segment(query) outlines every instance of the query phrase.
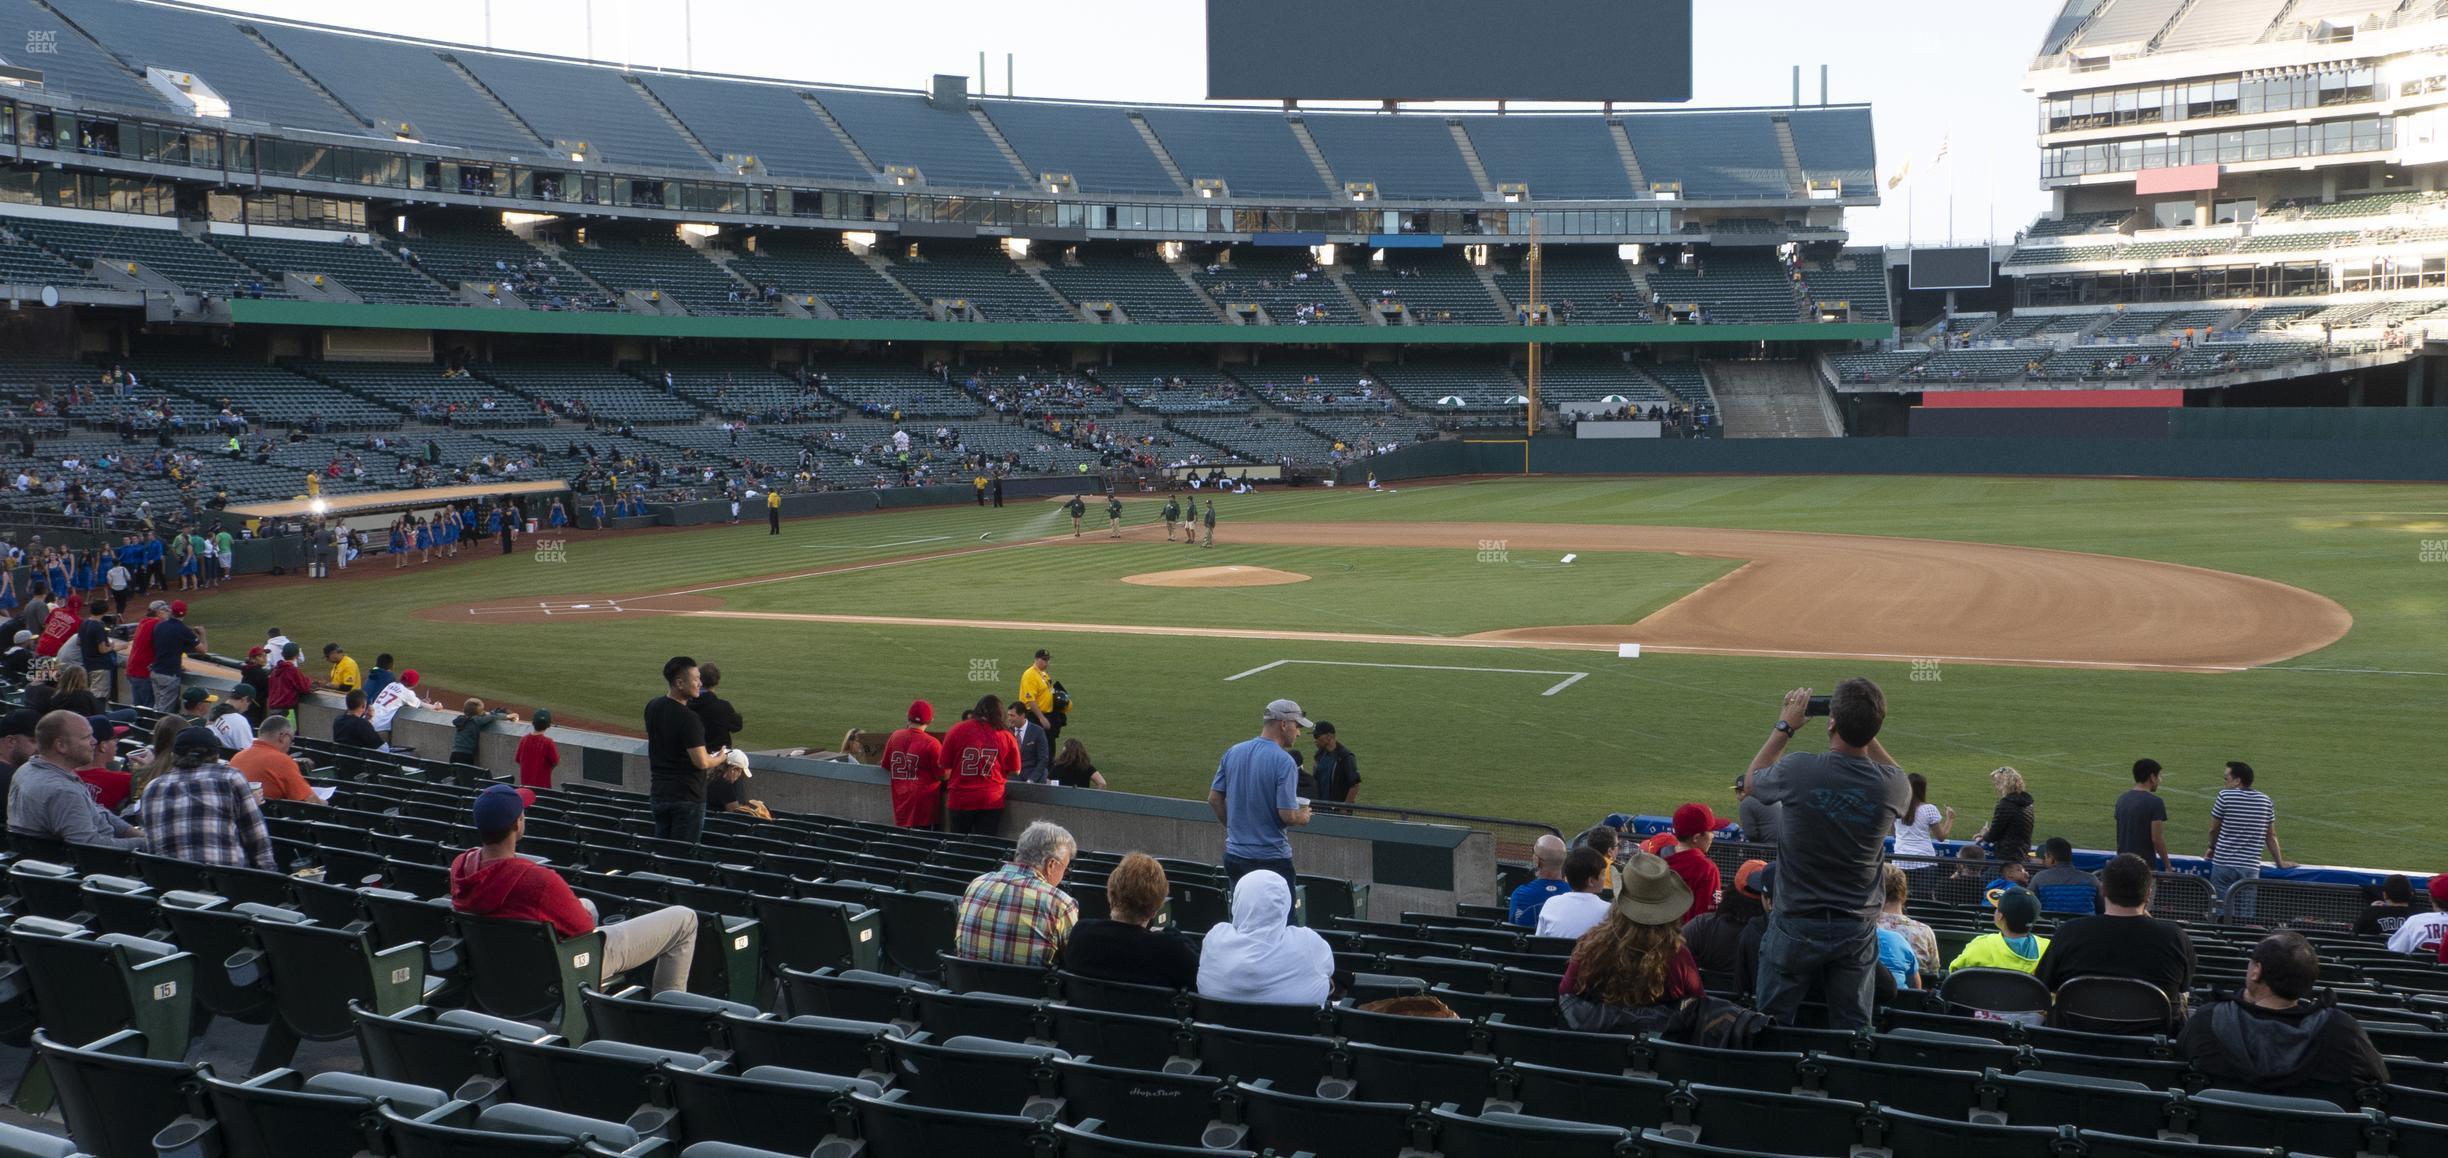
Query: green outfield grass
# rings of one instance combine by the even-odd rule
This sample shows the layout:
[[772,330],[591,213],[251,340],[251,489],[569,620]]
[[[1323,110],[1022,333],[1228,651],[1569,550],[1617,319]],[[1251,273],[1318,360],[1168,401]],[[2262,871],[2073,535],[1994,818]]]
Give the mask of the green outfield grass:
[[[1077,701],[1073,729],[1117,788],[1201,796],[1219,750],[1253,732],[1258,705],[1288,695],[1337,725],[1362,762],[1364,800],[1584,825],[1612,810],[1663,812],[1687,798],[1729,805],[1728,783],[1758,745],[1784,688],[1867,674],[1889,690],[1888,747],[1974,829],[1992,804],[1984,773],[2002,763],[2022,769],[2039,799],[2039,830],[2096,846],[2110,839],[2109,806],[2137,755],[2167,764],[2173,852],[2198,854],[2221,761],[2250,760],[2277,801],[2286,849],[2297,859],[2434,870],[2439,843],[2400,815],[2436,757],[2427,726],[2448,681],[2448,673],[2448,563],[2423,563],[2424,540],[2448,540],[2448,486],[2078,480],[1765,477],[1725,479],[1496,480],[1383,494],[1321,489],[1222,500],[1218,547],[1196,551],[1155,541],[1044,550],[1011,542],[1067,529],[1048,504],[942,508],[799,522],[772,538],[759,523],[600,540],[573,534],[561,565],[514,555],[341,583],[290,582],[198,599],[193,615],[220,652],[239,650],[275,624],[309,647],[336,638],[363,660],[388,650],[451,690],[634,726],[663,658],[679,651],[722,663],[751,748],[833,744],[848,726],[889,727],[915,695],[946,712],[984,693],[1009,694],[1030,651],[1046,646]],[[1587,553],[1570,569],[1516,550],[1505,564],[1479,563],[1472,543],[1450,551],[1233,546],[1233,525],[1258,520],[1425,520],[1651,524],[1824,531],[1968,540],[2132,555],[2263,576],[2335,598],[2357,621],[2338,644],[2275,669],[2208,675],[1673,656],[1622,660],[1596,653],[651,617],[530,624],[422,620],[411,610],[516,596],[644,593],[941,551],[977,553],[709,592],[733,608],[1039,621],[1450,634],[1547,623],[1630,622],[1726,571],[1723,561]],[[1116,581],[1141,570],[1256,564],[1312,575],[1308,584],[1242,589],[1154,589]],[[1551,697],[1558,675],[1289,664],[1231,683],[1226,677],[1281,660],[1591,673]],[[1154,519],[1154,506],[1132,505],[1134,524]]]

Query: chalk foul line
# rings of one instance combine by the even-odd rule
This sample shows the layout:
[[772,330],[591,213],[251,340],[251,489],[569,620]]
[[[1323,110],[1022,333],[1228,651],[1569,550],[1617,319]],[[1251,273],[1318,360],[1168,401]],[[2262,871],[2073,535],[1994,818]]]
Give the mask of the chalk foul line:
[[1304,659],[1282,659],[1227,677],[1224,682],[1231,682],[1287,665],[1343,666],[1388,669],[1429,670],[1483,673],[1549,675],[1568,677],[1541,692],[1541,696],[1554,696],[1592,673],[1582,671],[1564,671],[1537,669],[1520,669],[1443,665],[1385,663]]

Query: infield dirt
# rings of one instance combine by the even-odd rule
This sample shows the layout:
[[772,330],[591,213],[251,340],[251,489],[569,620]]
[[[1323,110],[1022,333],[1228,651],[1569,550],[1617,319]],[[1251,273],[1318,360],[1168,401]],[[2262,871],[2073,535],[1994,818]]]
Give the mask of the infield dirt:
[[[1400,637],[1416,643],[1590,650],[1632,642],[1656,651],[2209,672],[2235,671],[2286,660],[2333,644],[2353,625],[2347,610],[2326,597],[2293,586],[2234,573],[2128,557],[1972,542],[1816,533],[1643,526],[1516,523],[1252,522],[1224,525],[1218,545],[1389,547],[1477,551],[1494,541],[1511,557],[1535,553],[1655,552],[1740,560],[1744,565],[1636,623],[1517,628],[1462,637]],[[420,611],[428,619],[547,622],[635,613],[958,627],[995,625],[897,615],[726,611],[714,591],[989,551],[1053,548],[1094,550],[1112,539],[1058,537],[791,572],[675,592],[533,600],[509,599]],[[1129,577],[1128,583],[1170,576],[1169,586],[1242,586],[1234,577],[1269,569],[1223,566]],[[1389,642],[1382,634],[1214,630],[1214,636]],[[1147,626],[1048,622],[1058,630],[1142,634]],[[1152,538],[1158,527],[1143,524],[1124,532],[1129,539]]]

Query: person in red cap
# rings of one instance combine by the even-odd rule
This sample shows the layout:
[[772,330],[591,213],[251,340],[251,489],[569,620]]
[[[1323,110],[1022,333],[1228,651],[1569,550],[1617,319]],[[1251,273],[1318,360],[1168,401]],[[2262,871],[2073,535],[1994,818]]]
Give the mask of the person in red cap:
[[417,693],[421,680],[420,674],[415,668],[402,671],[398,679],[385,687],[369,705],[371,723],[387,745],[391,743],[391,733],[397,712],[403,708],[421,708],[426,706]]
[[1721,874],[1708,855],[1718,822],[1706,804],[1691,802],[1678,807],[1673,814],[1673,844],[1663,855],[1668,867],[1684,880],[1692,894],[1690,907],[1681,919],[1685,923],[1716,908]]
[[910,704],[906,717],[908,725],[889,735],[880,760],[890,779],[891,806],[894,824],[903,827],[930,829],[938,826],[944,774],[941,743],[925,729],[934,714],[930,703],[921,699]]
[[2439,873],[2428,878],[2427,890],[2434,904],[2434,911],[2414,914],[2406,918],[2386,943],[2391,952],[2439,957],[2448,962],[2448,915],[2448,873]]
[[268,672],[265,648],[258,646],[250,649],[238,674],[239,682],[253,691],[246,712],[246,718],[250,728],[260,725],[266,713],[265,703],[268,697]]
[[116,813],[125,805],[131,794],[132,773],[108,767],[117,754],[116,743],[132,729],[104,716],[96,715],[88,718],[96,737],[95,754],[88,766],[74,770],[77,776],[93,789],[96,799],[104,808]]

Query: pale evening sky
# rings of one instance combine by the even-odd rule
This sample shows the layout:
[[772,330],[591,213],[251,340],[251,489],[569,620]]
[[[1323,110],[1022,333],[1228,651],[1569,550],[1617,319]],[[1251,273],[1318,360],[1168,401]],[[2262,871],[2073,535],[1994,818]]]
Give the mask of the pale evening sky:
[[[220,0],[216,7],[430,39],[627,63],[636,68],[685,68],[804,81],[918,88],[936,71],[976,76],[979,51],[987,52],[989,88],[1004,91],[1004,55],[1015,54],[1018,96],[1196,103],[1204,94],[1203,0],[1139,0],[1125,4],[935,0],[917,7],[824,0],[422,0],[410,6],[332,5],[326,0]],[[2038,187],[2033,106],[2021,79],[2058,0],[1878,0],[1849,6],[1791,0],[1698,0],[1695,15],[1695,106],[1785,104],[1791,99],[1791,66],[1804,66],[1804,101],[1817,102],[1819,64],[1831,66],[1830,100],[1874,105],[1882,184],[1910,158],[1912,178],[1879,208],[1851,215],[1856,244],[1945,240],[1951,190],[1955,239],[2009,238],[2047,203]],[[1947,167],[1933,163],[1942,141],[1951,141]],[[1494,4],[1493,11],[1519,13],[1531,6]]]

